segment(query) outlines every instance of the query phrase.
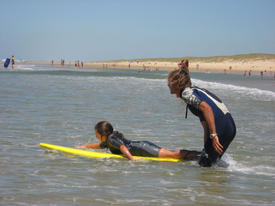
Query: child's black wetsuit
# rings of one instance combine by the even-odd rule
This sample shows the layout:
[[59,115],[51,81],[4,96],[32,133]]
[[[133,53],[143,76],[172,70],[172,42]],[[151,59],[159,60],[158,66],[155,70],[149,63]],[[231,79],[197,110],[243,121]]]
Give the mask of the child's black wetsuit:
[[111,152],[115,154],[121,154],[120,147],[121,145],[125,145],[128,149],[130,153],[134,156],[154,157],[158,157],[159,152],[161,148],[158,146],[148,141],[132,141],[125,138],[123,136],[121,133],[116,133],[116,132],[108,136],[108,137],[106,142],[102,142],[100,145],[101,149],[106,148],[110,149]]

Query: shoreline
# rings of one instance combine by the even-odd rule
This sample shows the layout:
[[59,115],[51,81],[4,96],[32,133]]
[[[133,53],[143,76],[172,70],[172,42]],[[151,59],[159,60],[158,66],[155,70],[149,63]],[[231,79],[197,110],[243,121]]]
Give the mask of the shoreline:
[[[192,73],[194,71],[209,72],[226,72],[224,71],[241,73],[245,71],[258,72],[275,72],[275,60],[257,60],[253,61],[234,61],[212,62],[200,62],[202,61],[193,62],[189,61],[189,69]],[[136,61],[132,62],[126,61],[115,61],[111,62],[88,62],[84,65],[91,66],[100,66],[110,68],[126,68],[131,69],[136,68],[134,69],[157,70],[161,70],[170,71],[178,68],[178,62],[166,62],[148,61],[142,62]]]
[[174,70],[178,68],[177,63],[182,59],[189,59],[189,68],[190,72],[202,72],[206,73],[210,72],[217,73],[237,73],[245,75],[253,73],[257,73],[261,75],[261,73],[268,73],[275,76],[275,54],[241,54],[243,55],[225,56],[203,57],[193,57],[171,58],[154,58],[123,60],[102,61],[88,62],[74,61],[68,62],[63,59],[60,61],[47,61],[49,62],[41,61],[24,61],[24,63],[47,65],[63,68],[65,66],[80,69],[99,68],[106,69],[111,68],[116,69],[135,69],[139,71],[145,70],[154,71],[169,71]]
[[[240,74],[246,76],[257,73],[257,74],[261,75],[261,73],[267,73],[275,78],[275,60],[252,60],[248,61],[233,61],[211,62],[207,62],[195,61],[189,62],[189,68],[190,72],[215,73],[225,73],[223,74],[231,73],[235,73]],[[83,66],[75,66],[74,62],[65,62],[63,65],[59,62],[54,62],[54,65],[50,62],[25,61],[24,63],[36,64],[53,66],[61,68],[66,67],[76,68],[80,70],[83,69],[89,69],[93,68],[104,69],[126,69],[142,71],[171,71],[177,69],[177,62],[171,62],[149,61],[145,61],[141,62],[137,61],[113,61],[91,62],[83,62]]]

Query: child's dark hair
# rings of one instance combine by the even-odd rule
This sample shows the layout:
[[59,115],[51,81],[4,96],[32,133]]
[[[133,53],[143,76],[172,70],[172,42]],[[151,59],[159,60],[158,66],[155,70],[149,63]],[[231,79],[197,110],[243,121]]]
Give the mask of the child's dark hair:
[[183,60],[177,65],[179,65],[179,69],[175,70],[170,72],[168,76],[168,83],[169,87],[177,88],[181,90],[185,89],[187,86],[191,85],[191,81],[189,73],[189,68],[188,70],[189,64],[189,62],[186,58],[185,60]]
[[95,129],[98,133],[102,135],[106,135],[107,137],[113,133],[113,126],[107,121],[100,121],[102,122],[98,122],[95,126]]

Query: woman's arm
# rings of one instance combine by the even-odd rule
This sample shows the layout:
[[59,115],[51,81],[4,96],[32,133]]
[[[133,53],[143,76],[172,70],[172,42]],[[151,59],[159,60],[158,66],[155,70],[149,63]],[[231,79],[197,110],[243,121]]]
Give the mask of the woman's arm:
[[[207,125],[208,129],[209,134],[216,134],[216,129],[214,115],[211,107],[204,101],[202,101],[199,106],[199,110],[202,111],[204,118],[206,122],[206,127]],[[212,145],[215,150],[220,154],[222,154],[223,150],[222,151],[223,146],[220,144],[218,136],[217,136],[212,139]],[[203,126],[204,128],[204,125]]]
[[91,144],[81,145],[74,147],[78,149],[81,148],[88,148],[97,149],[101,149],[100,144],[101,143],[93,143]]
[[120,150],[122,153],[123,154],[130,160],[134,160],[133,156],[131,154],[128,149],[125,145],[121,145],[120,148]]
[[206,141],[210,134],[209,131],[207,123],[205,120],[201,120],[201,123],[203,127],[204,131],[204,143],[205,145]]
[[199,106],[199,110],[202,111],[203,115],[204,118],[208,126],[209,133],[212,134],[216,133],[215,121],[213,112],[211,107],[204,101],[202,101]]

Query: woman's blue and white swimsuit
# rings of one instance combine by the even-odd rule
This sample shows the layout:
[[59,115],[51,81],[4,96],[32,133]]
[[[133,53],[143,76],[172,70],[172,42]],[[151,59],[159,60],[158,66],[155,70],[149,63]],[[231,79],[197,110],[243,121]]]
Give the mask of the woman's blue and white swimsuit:
[[[198,87],[192,86],[187,88],[182,92],[181,97],[186,103],[189,110],[195,115],[199,117],[201,121],[205,121],[203,114],[199,109],[200,103],[204,101],[211,107],[214,115],[215,121],[216,131],[218,135],[220,143],[223,145],[223,152],[225,152],[227,148],[236,135],[236,129],[234,121],[226,106],[217,96],[205,89],[200,88]],[[217,153],[212,146],[212,141],[209,137],[204,145],[204,149],[206,154],[201,156],[200,164],[203,166],[211,166],[216,160],[222,156]]]

